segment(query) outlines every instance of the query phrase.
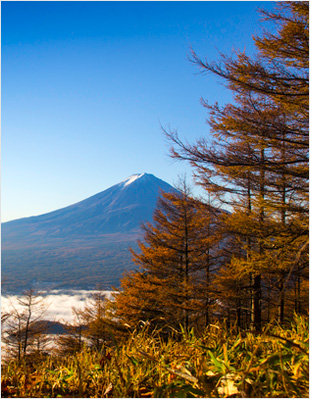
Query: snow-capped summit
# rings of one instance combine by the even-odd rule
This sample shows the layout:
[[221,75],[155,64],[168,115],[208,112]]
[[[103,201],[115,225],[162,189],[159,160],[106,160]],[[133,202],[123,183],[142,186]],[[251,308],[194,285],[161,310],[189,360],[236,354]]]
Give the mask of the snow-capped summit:
[[134,174],[132,175],[128,178],[123,181],[124,183],[124,187],[125,187],[145,175],[145,173],[141,173],[143,174]]

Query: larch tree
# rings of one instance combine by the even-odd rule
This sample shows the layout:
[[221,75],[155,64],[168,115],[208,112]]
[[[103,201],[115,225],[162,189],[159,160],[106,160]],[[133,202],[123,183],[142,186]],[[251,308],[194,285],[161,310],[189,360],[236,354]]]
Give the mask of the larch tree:
[[2,331],[2,340],[5,344],[5,350],[15,357],[20,361],[34,351],[43,349],[42,343],[47,344],[47,340],[42,337],[47,332],[47,324],[43,322],[43,317],[48,307],[45,298],[38,292],[33,289],[29,289],[22,294],[17,300],[16,304],[11,303],[10,315],[6,318],[5,325]]
[[261,327],[262,299],[262,275],[268,271],[274,273],[280,297],[279,307],[280,321],[284,320],[284,293],[291,277],[296,276],[296,282],[305,268],[308,234],[308,83],[308,2],[281,2],[276,6],[277,12],[263,12],[264,17],[277,25],[277,33],[266,33],[261,37],[253,38],[259,52],[255,58],[237,52],[234,57],[223,56],[222,63],[216,64],[203,61],[192,51],[192,60],[205,72],[210,72],[222,77],[234,94],[235,103],[223,107],[202,102],[210,113],[209,122],[214,139],[212,143],[203,138],[192,145],[182,142],[176,132],[165,132],[173,144],[171,155],[176,159],[189,161],[194,168],[197,181],[220,202],[231,206],[232,214],[227,217],[226,231],[239,237],[240,243],[246,251],[246,259],[239,262],[252,282],[252,324],[258,331]]
[[132,251],[134,262],[140,266],[140,270],[130,273],[121,280],[122,290],[116,296],[117,317],[125,323],[136,325],[140,320],[151,322],[157,326],[167,325],[178,329],[180,324],[185,328],[200,323],[203,318],[205,323],[209,323],[212,301],[211,284],[215,258],[214,253],[218,238],[215,233],[215,209],[192,198],[186,183],[181,190],[168,193],[162,193],[153,217],[154,222],[143,224],[144,239],[139,241],[140,252]]
[[83,326],[82,334],[89,347],[99,350],[110,340],[109,327],[109,316],[107,308],[107,297],[101,286],[99,284],[96,289],[86,301],[84,307],[81,309],[76,311],[78,314]]
[[58,336],[56,340],[57,348],[56,352],[61,356],[65,356],[77,353],[81,351],[85,345],[85,341],[83,333],[86,327],[82,318],[80,310],[72,306],[73,321],[69,323],[64,323],[65,333]]

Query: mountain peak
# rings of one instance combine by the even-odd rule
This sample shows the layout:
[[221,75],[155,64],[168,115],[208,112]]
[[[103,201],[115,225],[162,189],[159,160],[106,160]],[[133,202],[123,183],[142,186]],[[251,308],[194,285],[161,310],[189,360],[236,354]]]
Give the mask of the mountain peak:
[[128,247],[138,248],[136,241],[142,234],[141,224],[152,220],[154,210],[161,191],[168,192],[175,190],[171,185],[149,173],[136,173],[109,188],[79,202],[64,208],[38,216],[16,220],[2,224],[2,276],[6,276],[10,283],[6,287],[12,291],[29,288],[34,281],[39,286],[84,289],[82,288],[94,287],[99,280],[107,287],[118,285],[120,277],[125,269],[130,270],[134,268]]
[[98,280],[103,282],[106,286],[117,285],[125,268],[129,270],[134,267],[128,247],[137,248],[136,240],[142,236],[141,224],[152,220],[154,210],[161,191],[168,192],[176,190],[166,182],[149,173],[137,173],[103,191],[72,205],[45,214],[4,223],[2,227],[2,276],[7,275],[11,290],[30,287],[32,281],[49,286],[76,288],[94,287]]

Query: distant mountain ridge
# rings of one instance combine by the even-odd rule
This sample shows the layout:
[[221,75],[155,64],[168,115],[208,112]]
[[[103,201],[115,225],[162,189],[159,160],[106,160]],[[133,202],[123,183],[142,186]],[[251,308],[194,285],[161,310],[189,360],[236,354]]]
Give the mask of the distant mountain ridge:
[[61,209],[41,215],[11,221],[2,224],[2,275],[4,280],[3,289],[12,290],[27,288],[31,285],[44,285],[51,288],[66,288],[85,289],[93,287],[99,282],[108,288],[112,284],[117,285],[124,269],[133,269],[128,248],[136,245],[136,241],[141,233],[140,224],[151,220],[161,190],[166,192],[175,190],[172,186],[151,174],[143,173],[133,175],[119,183],[97,194],[77,203]]

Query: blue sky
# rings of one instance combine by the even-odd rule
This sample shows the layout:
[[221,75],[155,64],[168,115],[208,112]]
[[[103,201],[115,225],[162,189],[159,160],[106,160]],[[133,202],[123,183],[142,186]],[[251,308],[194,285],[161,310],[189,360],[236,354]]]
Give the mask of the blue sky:
[[220,1],[186,2],[29,2],[1,1],[2,141],[2,221],[44,213],[75,203],[101,191],[135,173],[151,173],[171,184],[177,183],[179,175],[186,174],[190,181],[192,172],[188,165],[171,160],[168,155],[168,146],[160,127],[177,129],[181,137],[192,143],[197,137],[209,135],[206,110],[199,104],[202,97],[211,102],[225,103],[232,101],[231,94],[217,77],[199,74],[197,67],[188,61],[190,46],[201,56],[215,61],[219,59],[219,51],[229,54],[235,49],[244,49],[250,54],[254,50],[252,35],[261,31],[257,7],[272,8],[273,2],[224,2]]

